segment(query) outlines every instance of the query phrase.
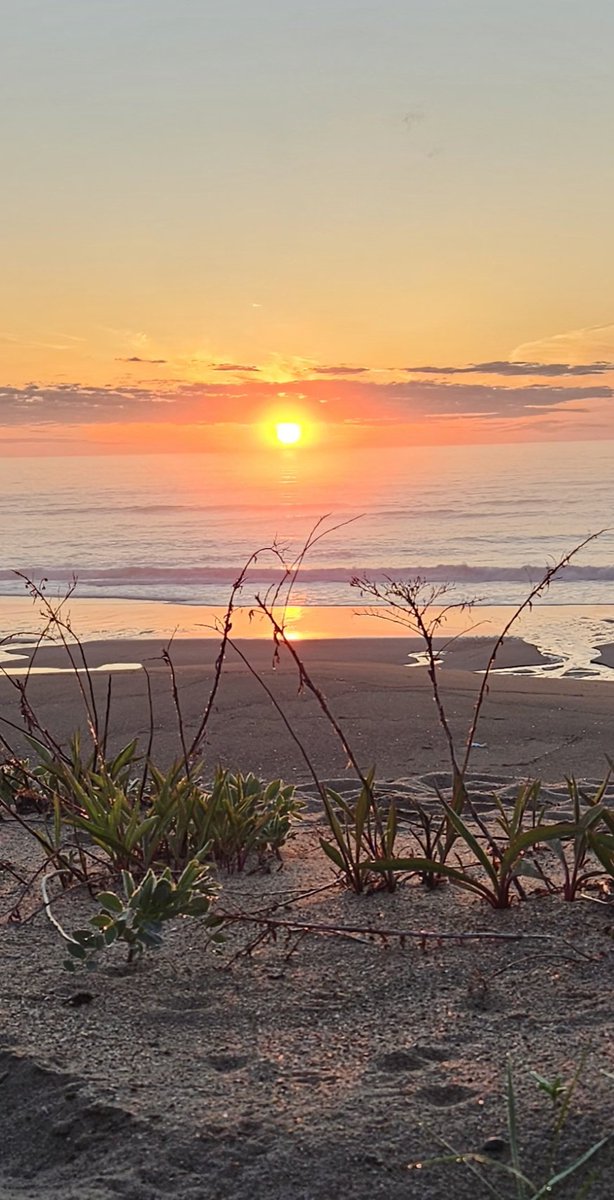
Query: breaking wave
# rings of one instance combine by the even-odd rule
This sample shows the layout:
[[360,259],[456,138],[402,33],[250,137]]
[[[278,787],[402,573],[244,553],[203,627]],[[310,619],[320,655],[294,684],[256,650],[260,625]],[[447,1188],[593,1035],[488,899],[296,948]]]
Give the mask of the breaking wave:
[[[506,583],[533,584],[541,579],[549,564],[501,565],[471,565],[464,563],[415,564],[372,567],[368,565],[342,566],[303,566],[299,578],[306,583],[350,583],[356,576],[378,581],[389,579],[407,581],[419,577],[427,582],[457,584]],[[135,585],[142,588],[164,585],[182,587],[233,584],[242,570],[242,564],[193,567],[147,565],[93,568],[76,565],[61,566],[38,564],[21,567],[21,574],[37,581],[45,579],[50,582],[69,583],[75,579],[91,588],[105,589]],[[614,581],[614,565],[571,564],[563,568],[552,584],[580,582],[606,583]],[[256,563],[249,569],[249,580],[254,583],[267,584],[277,582],[282,576],[281,569]],[[23,582],[13,570],[0,569],[0,582],[6,595],[6,585],[11,584],[16,592],[22,590]]]

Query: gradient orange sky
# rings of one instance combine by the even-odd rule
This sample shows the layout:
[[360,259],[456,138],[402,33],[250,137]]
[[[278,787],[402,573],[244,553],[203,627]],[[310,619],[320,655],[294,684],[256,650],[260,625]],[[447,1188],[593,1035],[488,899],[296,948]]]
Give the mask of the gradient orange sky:
[[47,454],[255,448],[275,420],[304,420],[307,444],[335,446],[608,438],[614,435],[613,165],[608,149],[614,114],[614,9],[608,0],[516,0],[371,0],[210,0],[3,0],[0,88],[3,93],[2,289],[0,295],[0,454]]

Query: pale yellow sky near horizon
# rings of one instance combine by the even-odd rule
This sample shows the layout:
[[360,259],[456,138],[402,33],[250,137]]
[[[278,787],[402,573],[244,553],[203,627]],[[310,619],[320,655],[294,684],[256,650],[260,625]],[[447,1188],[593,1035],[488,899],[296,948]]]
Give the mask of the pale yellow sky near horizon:
[[608,0],[430,0],[226,0],[53,0],[1,0],[0,85],[5,186],[0,201],[3,287],[0,292],[0,453],[170,446],[229,448],[239,428],[296,412],[348,445],[365,441],[490,441],[613,437],[614,277],[614,165],[608,150],[614,110],[614,10]]

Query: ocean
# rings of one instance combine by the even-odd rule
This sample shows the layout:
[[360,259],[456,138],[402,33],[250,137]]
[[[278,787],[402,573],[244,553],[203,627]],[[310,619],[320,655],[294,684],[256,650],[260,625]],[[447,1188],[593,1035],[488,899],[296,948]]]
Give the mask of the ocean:
[[[251,552],[276,540],[290,551],[298,549],[317,520],[329,513],[329,525],[351,521],[318,543],[303,567],[299,589],[302,604],[355,604],[349,581],[356,572],[416,576],[456,583],[461,591],[488,604],[515,604],[549,564],[591,534],[611,525],[555,582],[545,602],[560,604],[600,604],[614,601],[614,442],[466,447],[420,447],[398,450],[356,451],[335,457],[303,450],[276,450],[253,461],[226,454],[4,459],[0,476],[0,595],[18,595],[24,590],[15,569],[58,586],[77,575],[79,595],[211,604],[224,603],[230,585]],[[263,554],[253,575],[261,583],[271,577],[274,563]]]
[[[303,606],[354,606],[361,600],[349,583],[354,574],[408,578],[417,576],[454,585],[455,596],[489,606],[516,605],[548,566],[591,534],[604,530],[554,581],[540,606],[591,610],[614,605],[614,441],[361,450],[333,454],[321,451],[272,449],[250,457],[231,453],[180,455],[4,458],[0,475],[0,596],[23,596],[25,583],[13,573],[18,570],[38,581],[45,577],[50,594],[58,594],[76,576],[78,597],[186,605],[223,605],[242,565],[255,550],[275,543],[291,558],[320,518],[336,528],[316,544],[304,563],[292,603]],[[271,554],[260,554],[241,599],[244,605],[276,578],[277,568]],[[553,611],[545,625],[563,627]]]

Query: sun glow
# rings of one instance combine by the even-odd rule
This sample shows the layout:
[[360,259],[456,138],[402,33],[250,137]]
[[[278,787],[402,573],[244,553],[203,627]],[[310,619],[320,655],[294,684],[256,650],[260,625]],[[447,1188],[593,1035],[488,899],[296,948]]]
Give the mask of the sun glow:
[[296,445],[301,439],[303,431],[301,425],[297,422],[286,421],[277,423],[275,429],[277,439],[280,444],[287,446]]

